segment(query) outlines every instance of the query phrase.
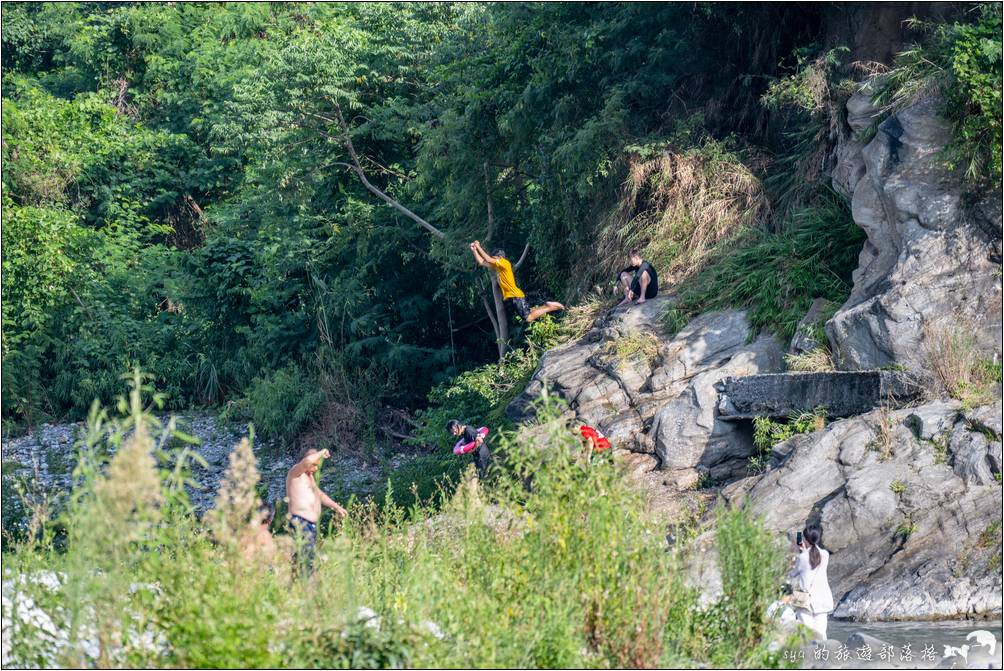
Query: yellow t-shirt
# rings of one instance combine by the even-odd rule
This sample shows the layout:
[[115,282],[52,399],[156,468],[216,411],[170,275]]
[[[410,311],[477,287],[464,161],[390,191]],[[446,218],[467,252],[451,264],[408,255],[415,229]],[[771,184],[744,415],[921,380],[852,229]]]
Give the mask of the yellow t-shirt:
[[494,265],[497,272],[499,284],[504,299],[519,298],[524,298],[525,294],[518,287],[515,280],[511,264],[507,259],[500,257]]

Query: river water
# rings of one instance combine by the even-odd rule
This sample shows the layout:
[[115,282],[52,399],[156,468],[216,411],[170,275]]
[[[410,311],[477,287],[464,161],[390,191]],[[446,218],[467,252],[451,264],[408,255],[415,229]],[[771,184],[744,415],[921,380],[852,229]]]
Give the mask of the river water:
[[[1004,641],[1002,620],[938,621],[934,622],[858,622],[830,620],[828,628],[829,644],[820,651],[806,651],[806,658],[799,660],[805,668],[1002,668],[1002,648]],[[860,640],[848,640],[855,634],[863,634],[877,640],[866,648]],[[993,644],[989,647],[978,644],[989,640],[985,635],[972,632],[989,632],[993,637]]]

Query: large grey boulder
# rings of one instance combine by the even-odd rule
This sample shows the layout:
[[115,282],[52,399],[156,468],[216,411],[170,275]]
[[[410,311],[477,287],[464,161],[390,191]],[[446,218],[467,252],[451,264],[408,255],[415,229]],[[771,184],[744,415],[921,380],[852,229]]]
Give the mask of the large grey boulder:
[[607,315],[582,339],[547,352],[524,393],[512,402],[506,412],[519,422],[532,416],[532,403],[546,389],[566,401],[575,419],[598,427],[617,447],[657,456],[661,469],[677,471],[671,482],[694,482],[697,467],[723,475],[755,451],[747,431],[717,418],[718,393],[715,387],[721,378],[782,370],[783,345],[773,337],[763,335],[750,343],[750,326],[743,311],[712,312],[697,317],[672,337],[665,335],[659,319],[661,312],[672,304],[672,297],[659,297],[639,306],[620,307]]
[[[782,351],[777,339],[764,335],[751,344],[739,346],[732,350],[727,360],[694,376],[683,392],[662,406],[654,418],[651,431],[657,454],[665,469],[700,468],[711,472],[716,465],[747,458],[756,452],[751,436],[733,423],[724,421],[719,417],[717,385],[726,377],[750,375],[760,372],[776,370],[780,367]],[[731,476],[731,469],[718,476],[713,473],[712,478]]]
[[994,408],[965,412],[957,402],[942,402],[894,411],[879,410],[833,423],[822,431],[797,437],[774,451],[777,465],[760,478],[722,490],[725,497],[734,503],[742,501],[776,533],[802,528],[808,518],[819,520],[824,532],[823,543],[831,552],[829,580],[837,605],[834,616],[867,620],[930,619],[1000,614],[1002,599],[1001,570],[1001,442],[971,417],[994,413]]
[[851,296],[826,326],[839,367],[853,369],[876,368],[899,363],[913,370],[925,369],[930,334],[939,330],[959,329],[974,336],[980,349],[1000,352],[1001,312],[1001,211],[999,190],[968,194],[962,176],[945,169],[942,150],[953,138],[949,124],[938,115],[939,101],[929,97],[883,120],[867,144],[864,139],[880,115],[871,103],[871,89],[867,86],[851,97],[846,106],[849,132],[839,139],[832,179],[834,189],[851,197],[853,219],[869,236],[860,255]]

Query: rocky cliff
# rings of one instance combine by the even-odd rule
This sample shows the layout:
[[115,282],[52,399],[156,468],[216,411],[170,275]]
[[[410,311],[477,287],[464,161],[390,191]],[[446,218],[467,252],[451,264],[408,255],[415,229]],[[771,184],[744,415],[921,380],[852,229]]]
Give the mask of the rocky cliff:
[[1002,217],[1000,191],[992,189],[981,193],[969,192],[961,176],[945,168],[943,150],[951,140],[951,127],[937,115],[938,99],[926,99],[882,120],[880,110],[873,105],[869,86],[850,97],[837,149],[837,162],[832,175],[833,188],[850,198],[854,220],[869,235],[859,259],[851,295],[827,325],[827,332],[841,367],[863,369],[898,364],[922,371],[936,335],[944,330],[961,329],[974,336],[981,349],[999,353],[1002,323],[1001,262]]
[[[673,336],[666,335],[658,317],[675,300],[668,296],[608,312],[584,338],[547,353],[526,391],[509,406],[510,417],[524,421],[532,412],[532,401],[546,388],[567,402],[570,418],[602,429],[618,448],[615,455],[649,492],[668,522],[680,521],[681,503],[698,491],[710,492],[733,504],[747,503],[779,536],[816,518],[824,527],[824,544],[833,551],[829,576],[838,604],[835,616],[865,619],[950,618],[1001,614],[1001,402],[974,408],[936,397],[881,400],[875,393],[856,414],[774,446],[765,472],[749,460],[756,454],[751,423],[721,392],[743,376],[782,372],[785,345],[772,337],[752,332],[743,311],[705,313]],[[999,192],[970,193],[959,176],[944,168],[941,151],[950,138],[948,125],[937,116],[937,100],[923,100],[883,120],[867,89],[850,98],[840,132],[832,177],[834,188],[851,200],[854,221],[868,233],[850,297],[826,325],[838,366],[853,372],[895,366],[923,378],[940,329],[966,333],[985,357],[1000,362],[1001,304],[1001,213]],[[813,409],[815,400],[804,390],[821,389],[831,397],[842,392],[826,387],[847,383],[853,389],[878,388],[874,373],[833,375],[816,385],[795,376],[765,376],[762,388],[788,397],[768,400],[767,406]],[[714,592],[714,551],[708,546],[694,569],[705,576],[699,582]]]

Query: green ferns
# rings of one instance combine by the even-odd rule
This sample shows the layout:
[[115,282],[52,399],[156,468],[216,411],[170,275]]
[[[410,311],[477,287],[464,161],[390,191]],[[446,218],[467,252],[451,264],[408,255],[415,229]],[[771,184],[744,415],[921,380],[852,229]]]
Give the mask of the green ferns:
[[768,417],[755,417],[754,422],[754,431],[753,440],[758,452],[749,458],[748,471],[751,475],[758,475],[764,473],[769,465],[771,448],[798,435],[820,430],[824,428],[827,415],[827,408],[820,406],[810,412],[805,412],[791,415],[786,422],[780,422]]

